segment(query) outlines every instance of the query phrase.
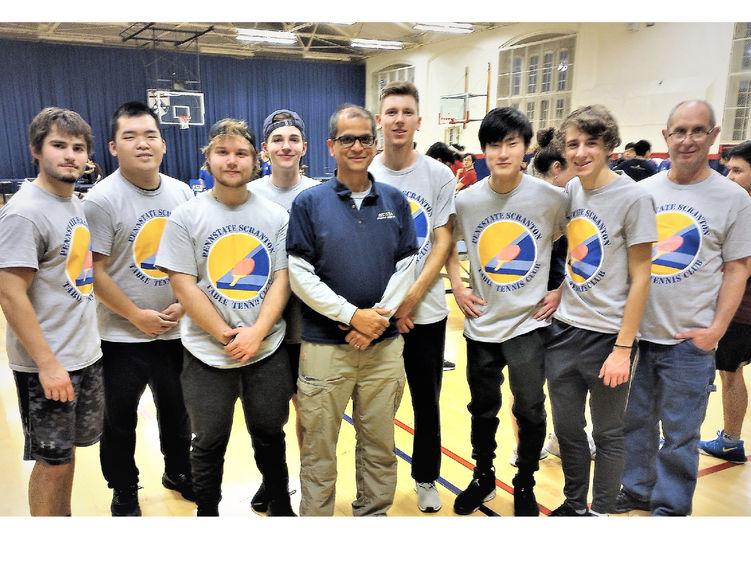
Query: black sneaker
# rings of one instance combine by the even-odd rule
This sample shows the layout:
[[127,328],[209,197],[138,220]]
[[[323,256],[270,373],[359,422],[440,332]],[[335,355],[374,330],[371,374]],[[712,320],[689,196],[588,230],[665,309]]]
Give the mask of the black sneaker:
[[534,517],[539,516],[539,509],[534,492],[534,481],[526,480],[518,480],[515,478],[512,482],[514,489],[514,516],[530,516]]
[[578,512],[565,501],[563,504],[551,512],[549,516],[557,517],[561,516],[565,517],[570,516],[592,516],[592,515],[587,508],[583,513]]
[[124,488],[113,490],[113,497],[111,505],[111,512],[112,516],[140,516],[142,515],[138,499],[138,485],[132,485]]
[[196,498],[191,479],[187,474],[179,474],[170,476],[165,472],[162,477],[162,482],[163,486],[169,489],[178,491],[186,500],[195,502]]
[[454,513],[461,515],[467,515],[473,513],[479,509],[483,502],[487,502],[495,497],[495,479],[494,468],[482,471],[476,467],[473,473],[473,479],[467,488],[458,495],[454,503]]
[[649,502],[638,499],[633,496],[624,489],[621,489],[616,498],[613,512],[620,514],[629,512],[633,510],[637,510],[650,511]]
[[219,517],[218,509],[218,505],[211,505],[198,505],[197,512],[196,516],[201,517]]
[[289,493],[278,498],[272,499],[268,501],[268,505],[266,513],[268,517],[283,517],[281,516],[293,517],[297,516],[292,510]]
[[255,511],[261,513],[266,513],[268,508],[268,500],[266,496],[266,490],[265,485],[263,481],[255,494],[251,500],[251,508]]
[[443,371],[450,371],[455,369],[457,365],[453,362],[444,359],[443,362]]

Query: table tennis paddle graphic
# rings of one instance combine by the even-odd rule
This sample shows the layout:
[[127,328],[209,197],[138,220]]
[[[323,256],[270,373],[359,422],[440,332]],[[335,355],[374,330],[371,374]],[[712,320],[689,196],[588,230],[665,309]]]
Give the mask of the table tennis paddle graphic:
[[653,256],[652,261],[654,262],[664,255],[676,251],[683,245],[684,239],[681,235],[672,235],[655,244],[653,248]]
[[589,253],[589,247],[585,244],[579,244],[572,250],[570,255],[572,260],[576,261],[580,261],[584,260]]
[[513,260],[518,257],[521,251],[521,247],[517,244],[510,244],[504,248],[494,256],[492,260],[488,263],[487,267],[492,268],[491,272],[499,272],[503,265]]
[[239,262],[232,268],[231,273],[233,277],[233,281],[230,283],[230,287],[234,287],[240,279],[248,275],[254,270],[255,266],[255,259],[248,257]]

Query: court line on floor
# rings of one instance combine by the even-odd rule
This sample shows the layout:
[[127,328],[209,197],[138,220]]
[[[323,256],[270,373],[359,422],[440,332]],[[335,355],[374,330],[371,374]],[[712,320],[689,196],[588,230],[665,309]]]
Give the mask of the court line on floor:
[[[462,490],[440,476],[437,481],[447,489],[453,493],[458,495]],[[501,516],[501,515],[482,504],[478,510],[488,516]],[[395,447],[395,453],[404,460],[411,465],[412,461],[411,457],[400,449]],[[354,426],[352,418],[346,414],[344,414],[343,419]],[[404,424],[404,429],[413,434],[415,433]],[[394,422],[399,426],[403,424],[395,418]],[[463,465],[471,466],[472,465],[465,461]],[[497,479],[496,483],[500,483]]]
[[[744,465],[731,462],[725,462],[718,465],[705,468],[698,471],[697,477],[701,477],[734,467]],[[746,457],[747,461],[751,461],[751,455]]]
[[[443,454],[472,471],[475,469],[475,465],[453,452],[442,446],[441,451]],[[395,425],[410,434],[414,435],[414,429],[409,426],[398,419],[394,418]],[[496,485],[513,496],[513,487],[510,486],[496,478]],[[538,502],[541,512],[546,515],[550,515],[550,510]],[[457,494],[462,491],[451,484],[453,488],[445,487]],[[439,477],[439,482],[443,479]],[[493,515],[497,515],[494,511]]]

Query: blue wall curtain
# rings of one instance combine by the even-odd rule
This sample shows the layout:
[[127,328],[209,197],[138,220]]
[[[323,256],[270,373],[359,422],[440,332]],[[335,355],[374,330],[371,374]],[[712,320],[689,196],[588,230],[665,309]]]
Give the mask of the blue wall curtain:
[[[37,176],[28,148],[28,124],[43,107],[56,106],[75,110],[91,124],[94,135],[94,159],[108,175],[118,166],[108,149],[109,118],[121,103],[132,100],[146,101],[146,91],[149,87],[146,66],[150,59],[150,51],[127,49],[87,47],[0,40],[0,65],[6,77],[0,84],[0,178],[20,178]],[[206,144],[209,126],[225,116],[247,120],[257,138],[257,147],[260,151],[263,119],[275,109],[285,108],[295,110],[305,120],[308,151],[301,163],[308,165],[308,176],[322,176],[333,170],[335,165],[325,145],[328,134],[328,118],[338,105],[347,102],[363,105],[365,98],[365,65],[305,62],[263,59],[243,59],[200,55],[201,89],[205,96],[205,125],[182,130],[177,126],[166,125],[161,128],[168,148],[160,171],[184,181],[197,177],[203,158],[199,149]],[[176,54],[170,56],[195,58],[195,54]]]

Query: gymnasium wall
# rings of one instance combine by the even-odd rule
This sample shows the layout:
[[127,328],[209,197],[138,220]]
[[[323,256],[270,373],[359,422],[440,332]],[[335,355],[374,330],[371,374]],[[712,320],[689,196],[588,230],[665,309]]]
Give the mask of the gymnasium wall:
[[[463,36],[454,36],[444,41],[415,49],[388,52],[367,60],[367,107],[377,110],[378,104],[375,92],[375,73],[392,64],[415,65],[415,82],[421,94],[420,106],[422,126],[415,139],[422,153],[435,141],[443,141],[446,125],[438,125],[439,95],[462,93],[465,87],[465,67],[469,66],[469,92],[486,94],[488,69],[490,63],[490,108],[495,107],[499,49],[524,39],[544,33],[577,33],[571,108],[592,103],[602,103],[612,111],[618,121],[623,143],[644,138],[652,143],[654,152],[665,152],[666,148],[661,132],[672,107],[686,98],[705,98],[714,108],[719,125],[723,113],[734,23],[658,23],[650,27],[640,24],[639,31],[629,31],[628,23],[524,23],[508,24],[490,31]],[[477,121],[462,129],[460,141],[469,151],[480,152]],[[485,113],[485,97],[470,101],[470,118],[482,118]]]
[[[0,40],[0,66],[5,76],[0,85],[0,178],[23,178],[37,175],[28,148],[28,124],[43,107],[53,105],[76,110],[91,124],[95,139],[95,159],[107,174],[118,165],[107,149],[110,116],[121,103],[131,100],[145,101],[148,84],[146,65],[151,59],[150,51]],[[203,159],[199,149],[206,144],[209,126],[225,116],[247,120],[257,137],[257,146],[260,151],[262,120],[275,109],[288,108],[298,112],[307,125],[308,151],[301,163],[308,165],[308,176],[322,176],[336,167],[326,147],[329,117],[338,105],[349,101],[361,105],[365,102],[365,66],[360,64],[341,64],[262,59],[245,59],[200,55],[200,73],[206,108],[205,125],[182,130],[175,126],[163,126],[163,134],[168,148],[160,171],[185,181],[196,178]],[[190,57],[191,65],[196,55],[169,54],[176,57]]]

